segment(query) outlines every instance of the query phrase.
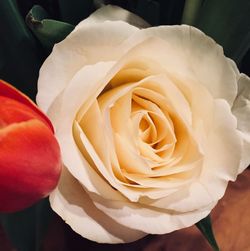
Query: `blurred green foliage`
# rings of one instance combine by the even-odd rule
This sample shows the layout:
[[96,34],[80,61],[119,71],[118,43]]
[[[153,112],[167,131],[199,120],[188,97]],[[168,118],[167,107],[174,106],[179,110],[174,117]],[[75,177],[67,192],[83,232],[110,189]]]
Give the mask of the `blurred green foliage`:
[[201,7],[199,11],[194,25],[216,40],[220,44],[223,46],[225,54],[232,59],[239,65],[249,49],[250,49],[250,1],[248,0],[205,0]]
[[[199,28],[212,37],[224,47],[225,53],[229,57],[233,58],[244,71],[249,74],[248,62],[250,42],[250,21],[249,17],[250,9],[250,0],[244,0],[149,0],[5,0],[0,2],[0,32],[1,36],[0,45],[0,77],[10,82],[34,99],[36,92],[36,84],[41,64],[48,55],[54,43],[63,39],[73,28],[79,21],[85,18],[89,15],[97,8],[105,4],[115,4],[127,9],[139,15],[148,21],[151,25],[172,24],[181,24],[182,21],[189,23]],[[41,5],[40,10],[43,9],[47,16],[39,17],[34,13],[32,14],[32,9],[34,5]],[[25,19],[29,11],[34,18],[25,23]],[[185,15],[191,17],[191,22],[185,17],[183,21],[183,9]]]
[[40,43],[43,47],[46,53],[50,53],[52,48],[54,44],[59,42],[63,40],[68,34],[72,32],[75,26],[68,23],[63,22],[51,19],[49,19],[49,15],[48,14],[41,6],[35,4],[29,12],[26,17],[26,22],[29,27]]
[[14,0],[6,0],[0,2],[0,32],[1,36],[0,43],[0,77],[14,84],[20,89],[32,97],[34,97],[36,90],[35,84],[37,79],[38,72],[42,61],[42,57],[40,47],[31,33],[29,29],[26,25],[23,18],[20,14],[17,4]]

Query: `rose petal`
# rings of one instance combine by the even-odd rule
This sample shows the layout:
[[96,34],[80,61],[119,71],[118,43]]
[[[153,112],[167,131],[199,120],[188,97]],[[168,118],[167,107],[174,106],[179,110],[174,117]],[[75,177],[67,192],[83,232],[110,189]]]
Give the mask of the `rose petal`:
[[172,76],[180,78],[184,83],[188,79],[195,79],[200,84],[204,85],[215,98],[222,98],[228,101],[229,104],[232,105],[237,93],[237,83],[238,75],[230,60],[225,57],[223,53],[223,49],[213,40],[197,29],[190,26],[182,25],[180,26],[161,26],[144,29],[134,35],[130,39],[130,43],[135,44],[145,40],[150,37],[159,38],[163,40],[161,43],[152,38],[152,43],[148,44],[137,53],[135,52],[134,57],[142,55],[153,60],[160,63],[162,67],[166,69]]
[[87,65],[91,65],[103,61],[112,61],[121,57],[132,46],[129,44],[125,44],[125,42],[132,34],[138,30],[137,28],[126,23],[122,22],[113,22],[107,21],[99,24],[88,23],[85,25],[81,24],[81,27],[76,27],[77,32],[73,32],[64,40],[62,42],[55,45],[51,54],[45,61],[42,67],[41,66],[38,82],[37,104],[46,112],[53,101],[56,97],[68,84],[76,73],[78,71],[83,67]]
[[223,195],[226,189],[229,180],[234,180],[237,176],[241,153],[242,141],[236,129],[236,121],[233,115],[231,114],[229,104],[222,100],[216,100],[214,110],[213,126],[211,129],[204,155],[204,161],[200,178],[189,186],[184,187],[176,193],[159,200],[151,202],[150,205],[162,208],[173,210],[180,212],[186,212],[206,207],[210,204],[216,203]]
[[220,199],[224,194],[227,184],[229,180],[234,181],[237,176],[240,162],[241,158],[242,146],[242,140],[238,131],[236,130],[237,124],[235,117],[231,114],[231,110],[228,104],[223,100],[216,100],[215,102],[213,127],[209,136],[205,156],[204,166],[203,171],[201,175],[200,182],[204,185],[215,201]]
[[241,164],[239,169],[239,173],[241,173],[250,163],[250,123],[249,125],[250,117],[250,78],[244,74],[241,74],[238,83],[238,94],[234,103],[232,109],[233,114],[236,116],[237,120],[237,127],[241,134],[241,136],[243,140],[243,151],[241,159]]
[[65,92],[57,97],[49,111],[49,116],[55,127],[57,138],[61,147],[63,161],[65,165],[76,179],[78,179],[80,183],[90,191],[94,192],[108,198],[123,199],[121,195],[109,186],[90,165],[79,150],[73,137],[72,131],[73,129],[74,135],[79,134],[73,124],[76,115],[83,101],[87,102],[90,96],[92,101],[95,97],[95,95],[98,95],[98,86],[106,85],[103,79],[106,76],[107,72],[113,64],[112,62],[107,62],[105,63],[100,63],[90,67],[86,66],[77,73],[70,83]]
[[214,207],[214,203],[209,205],[205,208],[202,208],[197,211],[186,212],[184,213],[179,213],[172,210],[164,209],[159,209],[152,207],[128,202],[112,201],[103,200],[100,196],[93,196],[92,198],[95,205],[104,212],[116,221],[125,226],[129,227],[133,226],[133,228],[146,233],[155,234],[163,234],[167,233],[183,228],[190,226],[194,224],[200,220],[208,215],[213,207]]
[[53,209],[58,214],[70,225],[73,230],[86,238],[102,243],[113,243],[130,242],[139,239],[146,235],[145,233],[124,226],[116,222],[111,218],[98,209],[96,207],[82,187],[80,185],[66,169],[64,169],[61,177],[60,182],[56,190],[51,194],[50,198],[50,202]]

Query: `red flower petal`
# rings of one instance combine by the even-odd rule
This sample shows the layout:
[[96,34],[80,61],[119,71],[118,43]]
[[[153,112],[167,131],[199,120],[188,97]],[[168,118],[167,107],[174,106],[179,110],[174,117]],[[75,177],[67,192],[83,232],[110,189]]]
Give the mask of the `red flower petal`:
[[47,196],[50,191],[54,189],[57,184],[61,170],[60,150],[58,144],[50,129],[40,121],[34,119],[28,121],[10,125],[0,130],[0,202],[0,211],[10,212],[22,209],[31,205],[35,202],[43,197]]
[[53,126],[52,125],[50,121],[36,105],[36,104],[25,95],[15,88],[6,82],[2,80],[0,80],[0,96],[1,96],[15,100],[25,105],[35,112],[37,114],[36,117],[40,119],[42,121],[54,132]]

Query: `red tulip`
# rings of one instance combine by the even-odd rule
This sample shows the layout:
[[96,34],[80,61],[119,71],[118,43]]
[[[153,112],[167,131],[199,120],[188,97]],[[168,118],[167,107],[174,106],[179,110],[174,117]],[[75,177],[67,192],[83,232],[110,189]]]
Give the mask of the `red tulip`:
[[0,212],[11,212],[23,209],[31,205],[40,199],[47,196],[57,185],[61,171],[61,162],[59,146],[53,134],[53,126],[49,120],[29,98],[10,85],[0,79]]

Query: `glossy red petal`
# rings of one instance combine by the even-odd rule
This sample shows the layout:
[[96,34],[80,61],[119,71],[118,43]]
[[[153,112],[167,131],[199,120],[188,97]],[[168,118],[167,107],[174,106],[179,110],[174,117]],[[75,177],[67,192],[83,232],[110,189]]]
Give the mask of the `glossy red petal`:
[[11,85],[4,81],[0,79],[0,96],[6,97],[17,101],[25,105],[35,112],[37,114],[37,118],[38,118],[42,121],[54,132],[53,126],[52,125],[50,121],[36,105],[34,102],[21,92],[15,88]]
[[28,106],[13,99],[2,96],[0,96],[0,128],[7,126],[13,123],[18,123],[29,120],[33,119],[37,119],[40,120],[40,118],[35,111],[31,109]]
[[0,130],[0,203],[0,211],[5,212],[10,212],[20,210],[33,204],[33,203],[46,196],[54,189],[58,182],[61,170],[60,150],[57,141],[48,127],[38,120],[30,120],[28,121],[10,125]]

